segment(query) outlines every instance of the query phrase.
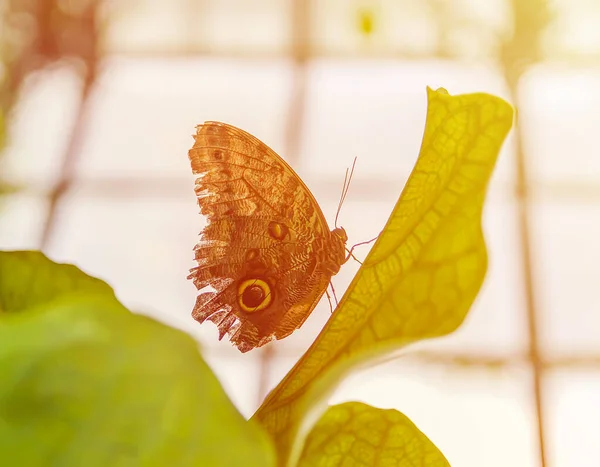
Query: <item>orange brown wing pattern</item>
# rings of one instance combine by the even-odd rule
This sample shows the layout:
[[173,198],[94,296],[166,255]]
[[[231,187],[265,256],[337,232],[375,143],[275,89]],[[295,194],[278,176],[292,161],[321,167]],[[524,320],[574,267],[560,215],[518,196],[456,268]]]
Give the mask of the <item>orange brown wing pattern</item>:
[[226,333],[242,353],[265,344],[274,338],[284,338],[301,326],[320,299],[332,275],[322,264],[321,257],[329,246],[330,232],[320,208],[302,181],[277,154],[253,136],[232,126],[216,122],[207,122],[198,126],[194,145],[189,154],[193,172],[198,175],[195,186],[201,213],[207,217],[207,225],[200,234],[200,240],[195,249],[195,257],[198,263],[189,276],[200,291],[192,315],[199,323],[209,319],[218,326],[220,340]]

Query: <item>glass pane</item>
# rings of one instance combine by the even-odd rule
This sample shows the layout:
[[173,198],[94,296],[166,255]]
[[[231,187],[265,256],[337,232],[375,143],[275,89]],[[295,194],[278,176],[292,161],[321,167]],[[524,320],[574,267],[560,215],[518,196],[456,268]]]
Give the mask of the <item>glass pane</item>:
[[570,369],[552,371],[547,380],[548,389],[545,404],[548,413],[547,422],[548,448],[551,458],[553,467],[570,467],[576,465],[585,465],[597,458],[597,425],[600,418],[600,372]]

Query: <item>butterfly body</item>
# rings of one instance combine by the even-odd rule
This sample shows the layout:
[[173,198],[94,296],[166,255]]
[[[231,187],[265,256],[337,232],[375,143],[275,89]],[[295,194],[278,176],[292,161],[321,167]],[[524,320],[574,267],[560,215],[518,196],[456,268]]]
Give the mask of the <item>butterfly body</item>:
[[273,151],[253,136],[233,126],[216,122],[207,122],[198,126],[194,145],[189,154],[193,172],[198,175],[195,188],[201,213],[206,216],[208,222],[195,249],[195,256],[198,263],[189,276],[200,291],[192,315],[198,322],[211,321],[218,326],[220,339],[227,333],[234,344],[243,352],[287,336],[303,324],[324,293],[332,276],[336,274],[345,260],[347,235],[343,228],[330,229],[315,199],[296,173]]

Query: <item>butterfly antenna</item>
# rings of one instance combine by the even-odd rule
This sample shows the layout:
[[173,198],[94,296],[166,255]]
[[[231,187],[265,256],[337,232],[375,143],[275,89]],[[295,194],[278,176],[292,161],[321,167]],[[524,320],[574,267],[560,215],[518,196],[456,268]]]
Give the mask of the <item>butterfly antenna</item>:
[[339,201],[334,224],[337,229],[337,222],[344,196],[347,181],[348,177],[348,169],[346,169],[346,172],[344,181],[340,198],[340,201]]
[[357,159],[355,156],[350,172],[347,168],[346,171],[344,182],[340,199],[337,210],[334,224],[337,229],[337,222],[341,209],[346,197],[349,190],[351,180],[354,172],[355,166]]
[[352,167],[350,171],[350,176],[349,174],[347,185],[346,183],[345,189],[342,200],[342,205],[344,200],[345,201],[346,196],[349,190],[350,185],[353,175],[357,158],[355,156]]

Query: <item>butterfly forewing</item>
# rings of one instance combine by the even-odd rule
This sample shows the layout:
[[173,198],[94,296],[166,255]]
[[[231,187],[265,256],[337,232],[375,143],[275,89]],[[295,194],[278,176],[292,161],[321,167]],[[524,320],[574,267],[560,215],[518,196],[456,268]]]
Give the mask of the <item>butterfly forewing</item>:
[[300,327],[323,295],[332,274],[326,263],[330,249],[340,250],[340,245],[334,242],[324,217],[312,195],[294,171],[273,151],[253,136],[232,126],[216,122],[208,122],[198,126],[194,145],[189,154],[193,172],[198,175],[195,188],[201,213],[208,218],[194,251],[198,263],[189,276],[200,291],[192,315],[199,323],[209,319],[217,325],[221,338],[227,333],[234,344],[243,352],[265,344],[274,338],[281,339]]

